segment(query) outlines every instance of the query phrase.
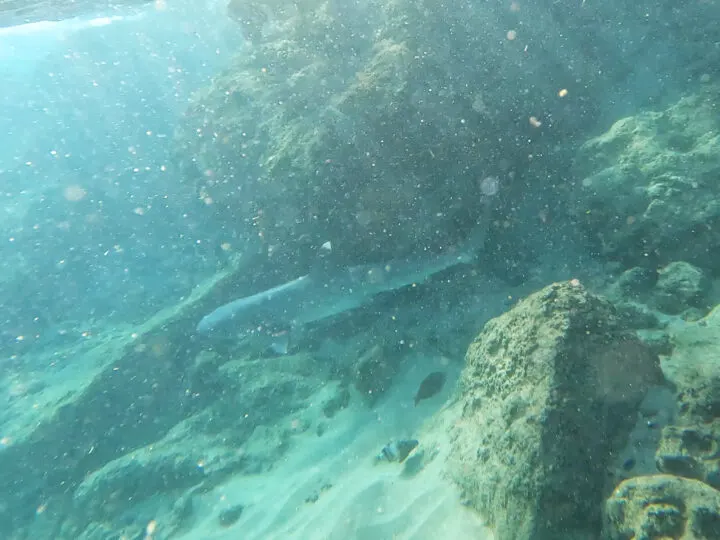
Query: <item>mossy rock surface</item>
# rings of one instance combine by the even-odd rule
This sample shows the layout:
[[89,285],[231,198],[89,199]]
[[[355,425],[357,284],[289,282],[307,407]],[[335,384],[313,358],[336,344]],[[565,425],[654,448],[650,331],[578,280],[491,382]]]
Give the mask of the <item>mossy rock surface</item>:
[[613,451],[623,445],[635,421],[638,407],[649,386],[663,381],[656,356],[633,334],[622,327],[611,303],[588,292],[579,282],[575,281],[550,285],[517,304],[511,311],[489,322],[468,349],[465,368],[461,378],[457,406],[459,413],[451,433],[454,442],[450,465],[468,503],[482,513],[495,528],[498,540],[543,540],[594,538],[600,533],[604,483]]
[[720,492],[699,481],[668,475],[654,475],[629,479],[620,484],[607,501],[605,511],[605,524],[603,538],[607,540],[625,540],[629,539],[642,540],[714,540],[720,537]]

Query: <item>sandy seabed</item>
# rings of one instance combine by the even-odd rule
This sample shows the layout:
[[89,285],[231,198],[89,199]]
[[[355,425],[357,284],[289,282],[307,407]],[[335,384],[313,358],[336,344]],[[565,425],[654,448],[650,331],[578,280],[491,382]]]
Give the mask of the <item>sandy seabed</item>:
[[[392,539],[435,540],[465,538],[491,540],[493,536],[476,513],[461,504],[458,490],[442,473],[449,446],[438,433],[444,431],[436,422],[429,428],[427,421],[452,394],[460,369],[459,365],[442,366],[439,358],[417,357],[398,378],[398,383],[371,409],[354,398],[351,405],[337,414],[326,432],[321,437],[310,431],[296,438],[293,447],[271,471],[255,476],[237,476],[208,492],[197,496],[194,502],[198,517],[191,529],[179,538],[266,540],[280,539],[325,540],[388,540]],[[389,440],[416,438],[421,442],[417,452],[429,452],[422,442],[431,438],[427,429],[432,429],[432,451],[438,454],[412,475],[405,464],[376,462],[375,457]],[[421,380],[430,372],[442,368],[449,372],[448,382],[440,394],[414,407],[412,398]],[[223,510],[240,504],[244,505],[240,519],[229,527],[223,527],[218,517]]]

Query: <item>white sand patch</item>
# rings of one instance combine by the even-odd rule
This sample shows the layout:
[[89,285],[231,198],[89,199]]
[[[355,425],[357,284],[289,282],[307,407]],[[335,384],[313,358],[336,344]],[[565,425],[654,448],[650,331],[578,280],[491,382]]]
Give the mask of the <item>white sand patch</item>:
[[[417,438],[423,448],[422,426],[452,393],[460,370],[459,363],[445,364],[441,358],[419,358],[408,359],[406,372],[400,374],[392,390],[371,411],[355,396],[350,406],[332,419],[326,432],[319,438],[312,430],[296,438],[284,461],[267,473],[255,476],[236,476],[209,492],[196,496],[194,501],[195,515],[200,516],[182,538],[265,540],[282,539],[363,540],[470,538],[481,540],[493,538],[476,514],[461,504],[457,488],[441,474],[448,445],[440,443],[437,457],[414,475],[404,474],[405,465],[393,463],[375,463],[374,457],[390,439]],[[430,372],[441,369],[448,373],[448,381],[440,394],[414,407],[413,397],[421,380]],[[245,505],[242,515],[232,526],[222,527],[218,518],[220,511],[239,504]]]

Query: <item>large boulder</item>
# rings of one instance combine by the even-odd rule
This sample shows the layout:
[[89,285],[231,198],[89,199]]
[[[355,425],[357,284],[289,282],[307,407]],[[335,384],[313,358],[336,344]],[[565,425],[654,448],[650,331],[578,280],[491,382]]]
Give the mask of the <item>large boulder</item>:
[[606,504],[605,526],[603,537],[609,540],[622,540],[633,539],[640,540],[663,539],[686,540],[712,540],[720,538],[720,492],[699,481],[667,475],[653,475],[629,479],[621,483],[614,491]]
[[468,350],[458,398],[459,417],[452,428],[453,448],[450,465],[468,503],[482,513],[496,529],[498,540],[594,538],[600,529],[604,485],[612,452],[624,443],[637,418],[637,409],[649,386],[663,381],[657,358],[633,333],[625,329],[610,302],[588,292],[577,280],[551,285],[522,301],[508,313],[490,321]]

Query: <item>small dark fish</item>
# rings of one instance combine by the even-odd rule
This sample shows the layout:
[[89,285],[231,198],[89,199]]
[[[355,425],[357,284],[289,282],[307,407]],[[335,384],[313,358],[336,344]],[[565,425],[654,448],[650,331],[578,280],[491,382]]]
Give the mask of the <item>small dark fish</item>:
[[437,371],[429,374],[421,383],[415,396],[414,401],[416,407],[420,401],[433,397],[441,391],[446,381],[446,373]]
[[411,439],[407,440],[403,440],[393,441],[387,444],[375,458],[376,463],[382,461],[402,463],[419,444],[418,440]]

